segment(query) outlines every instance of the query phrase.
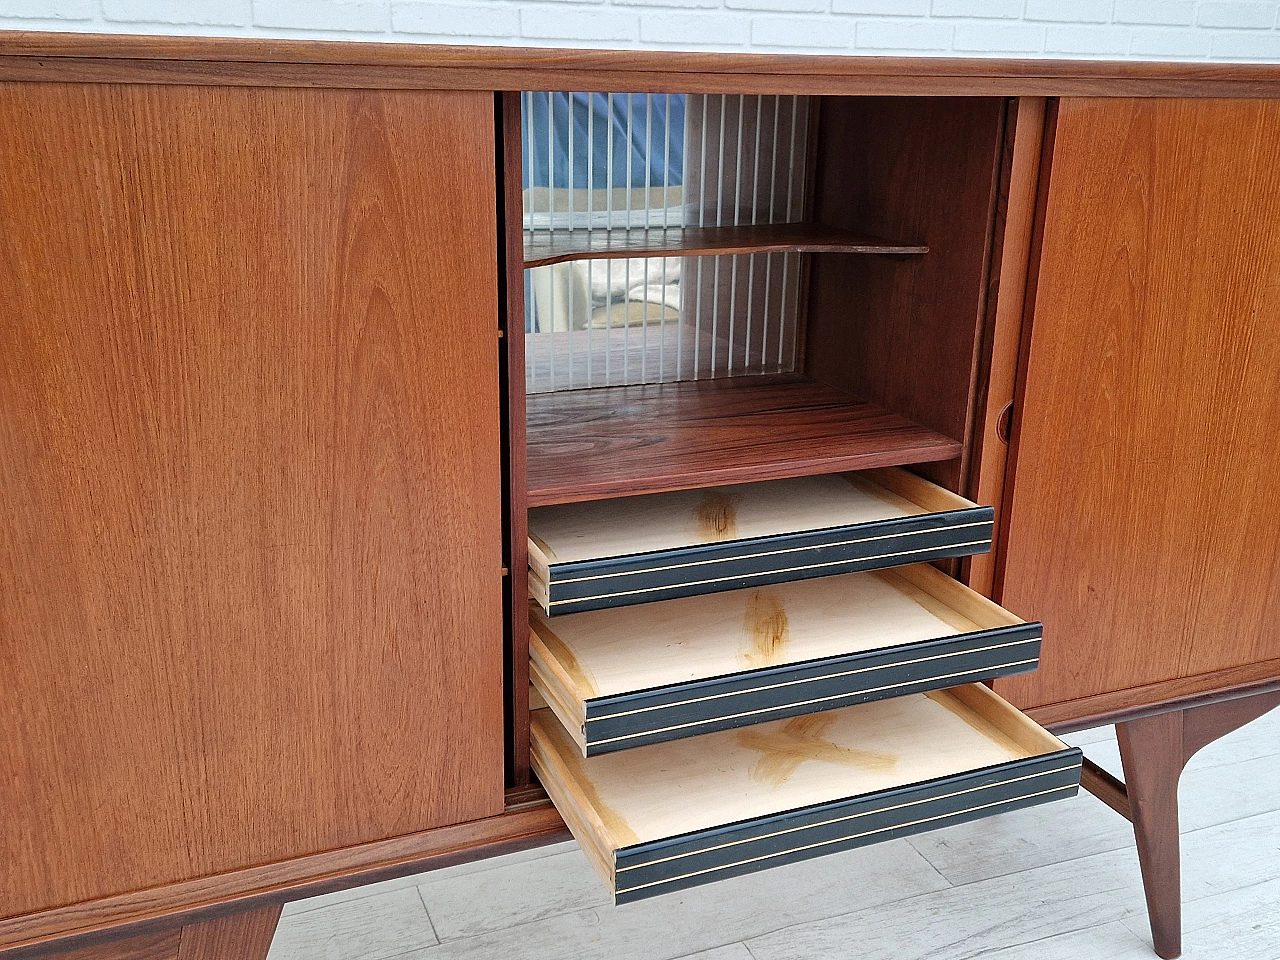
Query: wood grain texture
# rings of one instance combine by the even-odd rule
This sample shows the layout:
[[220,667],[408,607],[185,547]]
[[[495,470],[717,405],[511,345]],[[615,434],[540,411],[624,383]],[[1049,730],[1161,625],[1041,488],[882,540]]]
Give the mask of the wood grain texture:
[[265,960],[282,910],[282,905],[278,904],[249,912],[236,914],[183,927],[176,960],[222,960],[233,957],[237,960]]
[[[822,102],[814,204],[815,220],[876,235],[910,237],[930,247],[927,256],[907,258],[812,256],[810,277],[806,374],[969,446],[976,361],[985,301],[985,279],[996,194],[1004,103],[996,99],[826,99]],[[923,468],[920,473],[951,490],[962,490],[963,460]]]
[[[1000,198],[990,275],[986,340],[980,353],[972,457],[967,496],[979,504],[997,506],[1002,503],[1009,446],[1001,434],[1001,420],[1014,397],[1020,349],[1023,312],[1037,196],[1045,118],[1045,104],[1043,98],[1020,98],[1016,103],[1011,122],[1007,122],[1005,151],[1008,168]],[[987,597],[993,594],[997,558],[994,551],[969,558],[965,564],[968,585]],[[999,539],[1002,511],[997,509],[995,538]]]
[[1026,714],[1057,733],[1083,730],[1155,713],[1259,694],[1280,688],[1280,660],[1272,660],[1197,676],[1166,681],[1027,709]]
[[0,31],[0,79],[191,84],[496,90],[579,89],[585,76],[595,88],[623,92],[823,94],[877,96],[1125,96],[1280,97],[1280,67],[1269,64],[1178,63],[979,58],[864,57],[600,50],[572,50],[229,38],[132,36]]
[[205,920],[521,850],[567,839],[564,823],[541,789],[528,787],[508,790],[502,815],[213,876],[81,903],[0,922],[0,956],[7,960],[28,960],[88,944],[104,944],[123,937],[146,935]]
[[1135,834],[1155,952],[1162,958],[1177,958],[1181,952],[1181,893],[1177,785],[1182,769],[1188,758],[1183,752],[1181,739],[1183,712],[1177,711],[1118,724],[1116,730],[1126,781],[1126,794]]
[[831,388],[795,376],[768,376],[530,395],[527,399],[529,503],[531,507],[681,489],[957,458],[958,442]]
[[0,669],[9,695],[0,738],[0,912],[7,917],[191,880],[495,814],[502,810],[501,567],[492,96],[475,94],[360,93],[21,84],[0,86],[0,434]]
[[182,934],[181,928],[170,930],[73,950],[58,954],[59,960],[176,960]]
[[234,914],[184,926],[173,930],[123,939],[92,947],[86,947],[59,954],[59,960],[226,960],[264,960],[271,945],[282,907],[280,903],[253,911]]
[[926,246],[862,236],[846,230],[810,223],[789,223],[714,227],[690,227],[666,230],[645,229],[550,232],[546,230],[524,234],[524,259],[526,268],[576,260],[676,256],[701,256],[782,252],[827,252],[831,253],[916,255],[929,252]]
[[1040,671],[999,681],[996,688],[1022,707],[1050,705],[1280,660],[1280,514],[1280,450],[1274,439],[1280,413],[1280,176],[1280,102],[1070,100],[1060,102],[1024,392],[1018,403],[1017,453],[1004,564],[1003,604],[1017,614],[1047,624]]
[[521,96],[517,91],[498,94],[500,125],[498,131],[502,152],[502,176],[501,191],[504,268],[501,278],[502,286],[505,360],[504,383],[508,570],[505,618],[507,625],[505,660],[507,760],[507,785],[525,786],[530,780],[528,716],[529,669],[527,600],[528,592],[527,508],[528,504],[525,373],[526,361],[521,119]]
[[1093,795],[1126,819],[1132,820],[1132,813],[1125,785],[1106,770],[1086,757],[1082,765],[1081,787]]

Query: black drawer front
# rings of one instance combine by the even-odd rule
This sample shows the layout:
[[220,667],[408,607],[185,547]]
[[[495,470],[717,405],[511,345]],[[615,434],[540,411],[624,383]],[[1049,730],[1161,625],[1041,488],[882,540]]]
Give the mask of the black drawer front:
[[1039,663],[1042,625],[1034,622],[818,660],[813,660],[586,701],[585,736],[588,756],[850,705],[1032,671]]
[[857,525],[737,541],[554,566],[550,568],[548,613],[554,615],[657,601],[838,574],[893,567],[944,558],[981,554],[991,549],[994,510],[988,506]]
[[615,903],[625,903],[860,846],[927,831],[1012,810],[1074,796],[1079,789],[1082,754],[1078,748],[1070,749],[885,791],[616,850]]

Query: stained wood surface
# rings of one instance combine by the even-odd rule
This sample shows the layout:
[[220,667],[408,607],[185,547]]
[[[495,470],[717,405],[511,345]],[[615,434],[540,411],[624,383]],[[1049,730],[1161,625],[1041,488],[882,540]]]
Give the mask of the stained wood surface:
[[1126,783],[1126,794],[1134,830],[1155,951],[1159,957],[1171,960],[1181,955],[1181,873],[1179,833],[1178,783],[1189,754],[1183,749],[1182,736],[1185,713],[1177,711],[1118,724],[1116,730]]
[[1081,701],[1116,694],[1136,710],[1144,704],[1123,691],[1203,688],[1202,679],[1225,671],[1280,676],[1280,633],[1273,628],[1280,614],[1280,456],[1275,427],[1280,406],[1280,166],[1280,103],[1066,100],[1059,108],[1024,396],[1020,397],[1015,472],[1004,569],[1003,603],[1015,613],[1047,624],[1040,671],[996,682],[998,689],[1021,706],[1059,705],[1048,714],[1068,721]]
[[58,953],[59,960],[176,960],[183,930],[178,929],[140,936],[91,947],[87,947]]
[[800,378],[782,376],[741,378],[532,395],[527,398],[529,503],[530,507],[749,481],[765,480],[955,458],[959,453],[959,443],[834,389]]
[[119,939],[217,918],[234,911],[280,904],[557,842],[569,838],[564,823],[541,789],[526,787],[506,790],[501,815],[203,878],[79,903],[0,922],[0,955],[26,960],[92,944],[108,944]]
[[756,669],[893,646],[1016,624],[1019,620],[925,563],[892,570],[848,574],[633,606],[549,617],[531,609],[532,643],[537,656],[556,668],[543,678],[565,680],[563,693],[580,703],[585,700]]
[[1027,714],[1056,732],[1083,730],[1160,712],[1254,695],[1280,689],[1280,660],[1271,660],[1193,677],[1171,680],[1028,709]]
[[[1009,448],[1008,426],[1014,397],[1022,333],[1026,287],[1039,182],[1046,107],[1043,98],[1019,98],[1006,125],[1006,162],[991,269],[988,285],[996,293],[987,303],[988,321],[983,349],[978,361],[977,412],[973,436],[973,463],[968,483],[968,496],[979,504],[997,506],[1002,505]],[[998,558],[994,551],[968,558],[966,565],[968,584],[983,595],[993,596]],[[993,539],[999,544],[1001,536],[1002,510],[996,509]]]
[[699,256],[780,252],[821,252],[863,254],[926,254],[928,246],[863,236],[851,231],[810,223],[773,224],[657,229],[546,231],[526,232],[524,236],[524,261],[527,268],[575,260],[673,256]]
[[509,787],[529,784],[528,705],[528,625],[525,606],[528,592],[526,425],[525,392],[526,345],[522,225],[523,212],[522,193],[521,93],[506,90],[495,97],[500,123],[497,133],[502,153],[502,219],[503,269],[500,275],[505,359],[502,396],[506,415],[503,419],[507,518],[507,564],[509,569],[503,615],[507,628],[504,670],[507,776]]
[[[0,86],[0,270],[0,486],[5,500],[0,538],[0,668],[8,698],[0,744],[5,816],[0,831],[0,912],[6,917],[194,880],[500,813],[502,809],[502,622],[492,96],[476,94],[378,93],[25,84]],[[428,559],[448,554],[447,573]]]
[[1082,765],[1081,787],[1096,797],[1105,804],[1126,819],[1133,819],[1125,784],[1086,756]]
[[866,57],[616,50],[575,50],[232,38],[132,36],[0,31],[0,79],[234,85],[499,90],[580,88],[587,78],[595,88],[622,92],[826,94],[876,96],[1125,96],[1280,97],[1280,68],[1269,64],[1182,63],[983,58]]
[[[996,198],[1004,104],[998,99],[829,98],[822,101],[814,189],[814,217],[824,223],[885,236],[908,236],[930,247],[927,256],[906,258],[812,256],[805,373],[819,381],[837,387],[970,447],[978,350],[985,312],[986,276]],[[922,468],[921,473],[949,489],[963,490],[965,461],[956,459]]]
[[232,915],[183,927],[176,960],[220,960],[233,956],[239,960],[265,960],[281,913],[281,904]]
[[[655,494],[604,501],[547,506],[529,511],[530,556],[537,573],[545,580],[551,565],[850,525],[923,514],[938,510],[970,509],[973,504],[894,467],[882,471],[814,476]],[[906,497],[893,492],[875,481],[892,473],[900,475]],[[944,507],[928,495],[930,488],[951,504]]]
[[187,925],[173,930],[127,938],[99,945],[58,953],[59,960],[222,960],[229,957],[238,960],[264,960],[271,945],[281,911],[281,904],[276,904],[261,909],[233,914]]
[[601,860],[612,862],[611,852],[620,847],[919,782],[968,770],[1065,749],[1059,740],[1044,732],[1029,740],[1020,714],[988,691],[962,687],[963,695],[946,691],[902,697],[583,759],[557,719],[541,710],[531,718],[535,768],[572,827],[590,832],[577,838]]

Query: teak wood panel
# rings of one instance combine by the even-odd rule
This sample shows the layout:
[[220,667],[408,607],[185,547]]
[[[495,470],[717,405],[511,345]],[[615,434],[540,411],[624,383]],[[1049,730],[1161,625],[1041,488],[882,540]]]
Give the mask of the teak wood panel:
[[27,960],[79,947],[107,943],[267,907],[509,853],[567,839],[565,824],[540,788],[528,787],[506,790],[503,814],[205,877],[189,881],[77,903],[0,922],[0,957]]
[[524,375],[526,367],[525,304],[524,297],[521,92],[503,91],[494,98],[500,121],[496,132],[501,151],[502,167],[501,201],[504,257],[500,280],[502,286],[505,363],[504,380],[507,502],[508,568],[505,618],[508,631],[506,646],[506,690],[507,776],[509,785],[519,787],[530,783],[528,711],[529,672],[527,598],[528,593],[527,504],[528,497],[526,417]]
[[587,77],[595,89],[645,93],[817,94],[874,96],[1193,96],[1274,97],[1280,94],[1280,68],[1273,64],[1184,63],[940,57],[862,57],[666,51],[549,49],[243,38],[131,36],[0,30],[0,79],[68,82],[391,88],[395,89],[542,90],[581,90]]
[[[967,496],[977,503],[1002,506],[1009,447],[1008,433],[1017,379],[1029,263],[1038,190],[1046,116],[1046,104],[1043,98],[1021,98],[1011,103],[1005,126],[1005,151],[988,281],[987,324],[978,363],[976,407]],[[968,558],[962,567],[967,585],[987,597],[992,595],[999,556],[994,550]],[[994,538],[999,544],[1003,510],[995,510]]]
[[[880,236],[908,237],[929,247],[929,253],[913,257],[847,257],[820,253],[812,258],[808,307],[807,374],[968,446],[978,344],[985,307],[985,289],[1005,105],[1000,99],[918,99],[824,98],[821,106],[815,190],[815,217],[825,224]],[[960,490],[964,463],[959,459],[922,467],[921,474],[952,490]]]
[[[1058,111],[1024,391],[1017,405],[1016,465],[1003,578],[1002,603],[1016,614],[1046,623],[1041,668],[1036,674],[997,682],[997,689],[1021,706],[1052,704],[1280,659],[1280,444],[1280,165],[1280,102],[1067,100]],[[1070,707],[1053,711],[1060,720],[1070,718]]]
[[493,96],[483,94],[34,85],[0,85],[0,403],[0,667],[6,703],[0,738],[0,914],[10,916],[495,815],[503,808],[501,541]]
[[221,960],[232,957],[236,960],[265,960],[274,936],[281,911],[281,904],[275,904],[256,910],[236,913],[158,933],[148,934],[58,953],[59,960]]

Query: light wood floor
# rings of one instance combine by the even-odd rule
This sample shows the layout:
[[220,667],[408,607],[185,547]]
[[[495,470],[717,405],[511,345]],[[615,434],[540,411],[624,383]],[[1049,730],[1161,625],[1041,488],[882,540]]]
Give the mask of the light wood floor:
[[[1083,792],[1078,798],[929,834],[802,863],[618,908],[609,906],[602,887],[576,845],[569,843],[294,903],[286,907],[268,960],[496,960],[598,958],[609,960],[820,960],[836,958],[903,960],[1092,960],[1153,957],[1133,841],[1128,823]],[[1190,960],[1280,960],[1280,709],[1206,748],[1189,765],[1181,781],[1185,956]],[[1118,754],[1110,727],[1066,738],[1119,775]]]

